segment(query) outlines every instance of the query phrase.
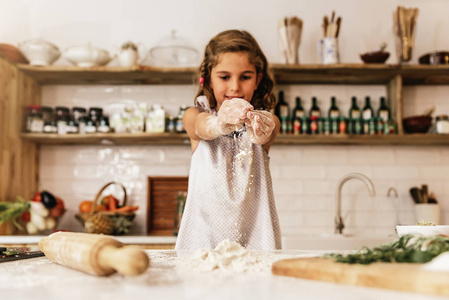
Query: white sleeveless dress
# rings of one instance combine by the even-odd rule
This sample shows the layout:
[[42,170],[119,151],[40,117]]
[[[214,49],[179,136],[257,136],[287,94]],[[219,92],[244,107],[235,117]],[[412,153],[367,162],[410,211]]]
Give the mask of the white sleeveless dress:
[[[186,249],[214,248],[222,241],[226,239],[236,242],[248,249],[274,250],[281,249],[281,236],[275,204],[270,171],[268,153],[263,146],[251,143],[245,130],[207,141],[201,140],[192,155],[190,171],[187,200],[177,239],[175,250]],[[209,109],[207,102],[202,99],[199,103],[199,110],[216,114],[214,110]]]

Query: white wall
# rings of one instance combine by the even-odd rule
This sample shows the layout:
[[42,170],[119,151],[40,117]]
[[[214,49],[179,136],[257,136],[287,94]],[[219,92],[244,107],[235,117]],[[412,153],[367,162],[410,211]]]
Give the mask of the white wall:
[[[173,28],[202,52],[204,46],[211,37],[222,30],[233,28],[245,29],[253,33],[271,62],[283,62],[278,45],[277,20],[288,15],[296,15],[305,22],[300,51],[300,63],[319,63],[315,45],[321,34],[321,23],[324,15],[330,15],[333,8],[343,19],[340,40],[342,62],[360,62],[358,53],[376,49],[381,42],[387,42],[391,57],[387,63],[396,63],[392,29],[392,14],[398,5],[419,8],[416,42],[412,63],[416,63],[419,56],[433,50],[449,50],[449,40],[444,30],[449,27],[449,3],[445,0],[370,1],[366,0],[276,1],[261,0],[241,1],[135,1],[100,1],[0,0],[0,42],[15,44],[33,38],[42,38],[52,42],[62,49],[89,42],[96,46],[112,50],[129,39],[143,43],[148,48],[153,46]],[[274,186],[283,234],[333,232],[334,198],[335,188],[340,177],[349,172],[361,172],[372,178],[377,191],[377,197],[370,200],[363,184],[355,180],[345,185],[343,210],[347,218],[347,232],[391,233],[395,220],[393,200],[385,197],[388,187],[393,186],[399,190],[401,222],[415,223],[412,203],[407,190],[412,186],[427,183],[431,191],[435,192],[443,207],[443,222],[449,222],[449,190],[446,184],[449,180],[448,147],[432,146],[419,147],[391,146],[276,146],[271,149],[271,163]],[[92,198],[103,183],[112,180],[120,180],[130,188],[132,202],[142,206],[135,232],[144,232],[146,191],[146,177],[161,175],[188,175],[190,151],[188,146],[130,146],[126,147],[104,146],[43,146],[41,153],[41,186],[66,199],[69,209],[61,224],[64,228],[81,229],[73,218],[80,200]],[[43,90],[43,102],[48,105],[103,104],[107,101],[127,98],[154,103],[162,103],[171,114],[175,114],[181,104],[192,104],[195,88],[190,86],[46,86]],[[323,110],[327,110],[330,96],[336,96],[341,109],[346,113],[350,97],[370,95],[375,101],[386,92],[384,86],[330,86],[296,85],[276,87],[286,91],[287,100],[292,104],[296,95],[302,96],[308,108],[310,97],[317,95]],[[434,103],[437,107],[437,113],[449,113],[448,85],[404,88],[404,115],[417,114]],[[63,58],[55,64],[68,64]]]

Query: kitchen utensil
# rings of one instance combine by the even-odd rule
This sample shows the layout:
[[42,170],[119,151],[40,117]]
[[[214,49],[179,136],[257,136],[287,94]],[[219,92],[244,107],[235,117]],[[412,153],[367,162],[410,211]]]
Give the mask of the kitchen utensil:
[[[5,247],[0,247],[0,263],[31,258],[44,256],[44,253],[38,250],[39,249],[34,249],[30,247],[13,247],[9,248]],[[5,251],[12,250],[10,249],[14,250],[11,252],[18,252],[15,254],[4,254]],[[16,251],[16,248],[18,248],[18,251]]]
[[406,133],[427,133],[427,132],[430,128],[432,124],[432,119],[434,119],[430,116],[424,115],[417,115],[419,116],[414,116],[408,117],[403,119],[403,123],[404,129]]
[[63,53],[63,57],[73,64],[79,67],[87,67],[102,66],[108,64],[112,59],[108,51],[93,46],[90,44],[86,44],[88,45],[70,47]]
[[175,30],[172,30],[170,36],[162,38],[160,42],[154,47],[150,48],[150,57],[156,65],[165,66],[183,66],[195,63],[198,57],[198,51],[193,47],[190,44],[187,40],[178,37]]
[[396,46],[396,50],[398,57],[399,62],[407,62],[411,60],[412,54],[412,50],[414,46],[414,39],[416,28],[416,22],[418,14],[418,9],[414,8],[407,9],[399,5],[393,15],[393,28],[395,35]]
[[49,42],[43,40],[38,39],[34,39],[19,43],[18,47],[22,53],[27,59],[31,65],[41,66],[45,66],[50,65],[54,62],[59,58],[61,54],[59,50],[56,46]]
[[141,274],[146,271],[149,265],[149,257],[141,250],[135,246],[125,246],[120,242],[109,236],[92,234],[65,232],[56,232],[44,238],[39,241],[39,247],[48,259],[65,266],[79,270],[93,275],[106,276],[117,272],[123,275],[127,275],[132,276]]
[[447,51],[436,51],[422,55],[419,59],[419,63],[422,64],[430,64],[434,65],[443,64],[449,64],[449,52]]
[[422,185],[421,188],[421,192],[423,203],[428,203],[429,196],[428,193],[428,186],[426,185]]
[[0,44],[0,56],[5,58],[12,62],[17,63],[28,64],[29,62],[23,55],[20,51],[19,49],[12,45],[6,44]]
[[272,267],[272,273],[276,275],[295,277],[299,278],[367,287],[389,289],[410,292],[449,296],[449,272],[440,272],[430,271],[423,269],[421,264],[405,263],[374,263],[367,265],[348,264],[335,262],[333,259],[327,258],[313,257],[315,258],[301,258],[282,260],[275,262]]
[[449,236],[449,226],[447,225],[426,226],[414,225],[400,225],[396,226],[396,231],[399,237],[403,236],[404,235],[411,234],[427,236],[442,235]]
[[414,187],[410,189],[410,194],[415,203],[422,203],[422,198],[420,189],[416,188],[418,187]]
[[434,193],[432,191],[429,196],[429,202],[427,203],[431,204],[434,203],[438,203],[438,201],[437,201]]
[[278,28],[281,42],[281,46],[284,56],[286,64],[299,64],[299,47],[301,38],[302,30],[302,20],[296,17],[292,17],[290,18],[286,18],[280,19],[278,23]]

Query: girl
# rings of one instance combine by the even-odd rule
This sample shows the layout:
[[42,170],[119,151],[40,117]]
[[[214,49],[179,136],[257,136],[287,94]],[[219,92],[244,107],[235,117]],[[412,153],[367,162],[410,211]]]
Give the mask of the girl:
[[228,239],[250,249],[272,250],[281,248],[279,223],[274,200],[269,163],[268,151],[280,128],[279,119],[268,111],[274,106],[273,81],[268,71],[267,60],[255,39],[247,31],[229,30],[216,35],[206,46],[204,59],[200,67],[199,89],[194,107],[187,109],[182,120],[191,141],[192,153],[187,201],[178,236],[175,249],[213,248],[223,240]]

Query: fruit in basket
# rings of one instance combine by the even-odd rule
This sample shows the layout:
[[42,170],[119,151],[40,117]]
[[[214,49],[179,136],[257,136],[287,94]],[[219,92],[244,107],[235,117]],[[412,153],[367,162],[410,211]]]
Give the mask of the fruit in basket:
[[57,205],[57,201],[55,197],[50,193],[46,191],[42,191],[41,194],[41,201],[46,208],[50,209],[56,206]]
[[[62,216],[65,211],[63,199],[55,200],[57,205],[52,205],[53,201],[51,197],[55,197],[47,192],[37,192],[33,198],[29,202],[20,196],[16,196],[16,201],[12,202],[0,202],[0,225],[7,221],[11,221],[19,230],[24,231],[26,230],[29,234],[34,234],[41,230],[46,230],[48,229],[53,230],[56,226],[56,222],[57,218]],[[47,207],[44,202],[48,205],[53,207],[51,208]]]
[[113,219],[110,215],[96,213],[94,214],[93,214],[87,218],[84,224],[85,228],[88,233],[103,234],[113,234],[114,232],[115,223]]
[[86,201],[82,201],[79,206],[79,211],[82,213],[86,213],[90,212],[93,204],[93,201],[89,200],[84,200]]

